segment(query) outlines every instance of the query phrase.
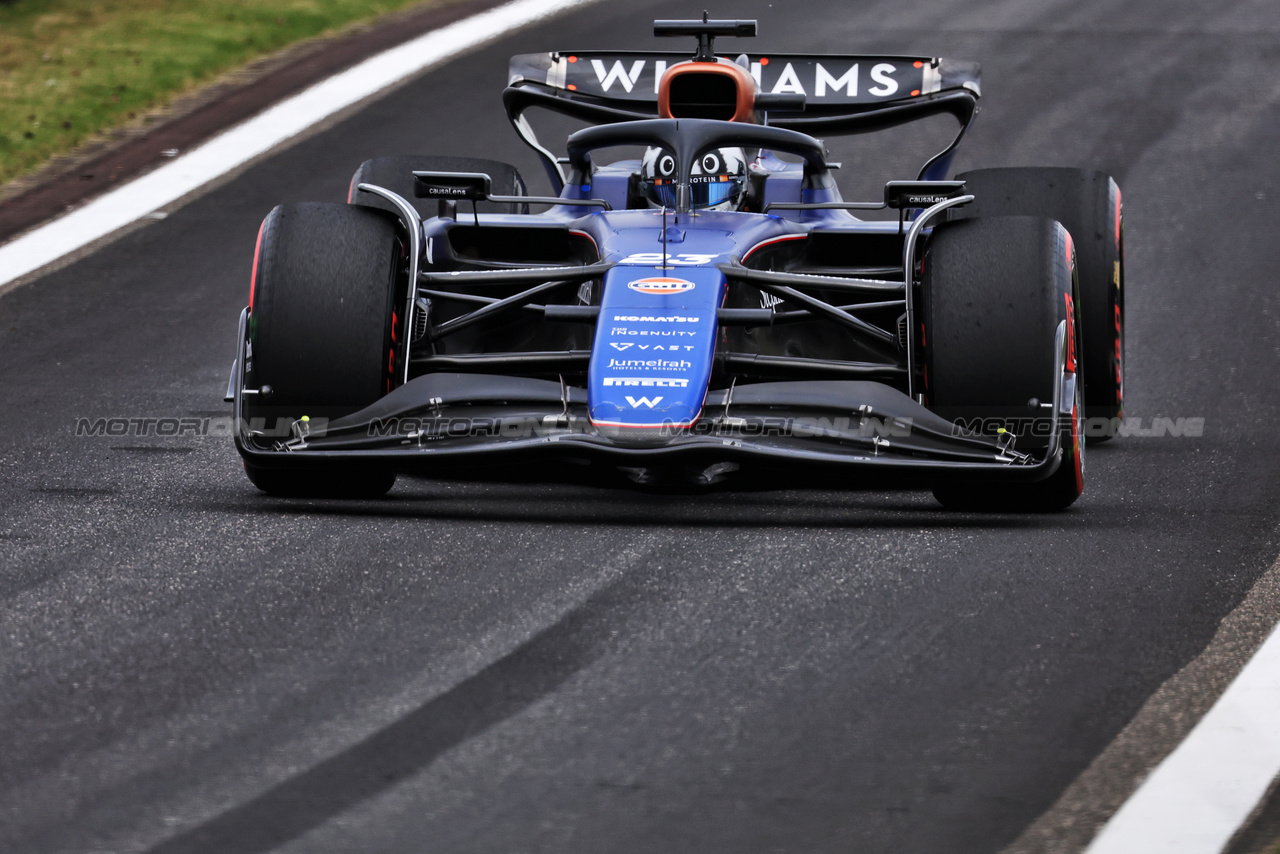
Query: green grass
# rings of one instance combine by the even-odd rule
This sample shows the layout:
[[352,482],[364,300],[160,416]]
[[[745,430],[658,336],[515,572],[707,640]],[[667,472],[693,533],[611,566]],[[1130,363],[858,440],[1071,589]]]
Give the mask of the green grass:
[[419,3],[423,0],[18,0],[10,5],[0,5],[0,186],[83,144],[106,130],[140,120],[144,114],[238,67],[292,43]]

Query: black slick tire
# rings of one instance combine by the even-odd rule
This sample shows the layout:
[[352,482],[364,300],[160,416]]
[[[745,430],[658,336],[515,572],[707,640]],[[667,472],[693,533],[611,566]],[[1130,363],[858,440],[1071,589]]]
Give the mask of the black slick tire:
[[[414,195],[414,171],[442,171],[484,173],[490,175],[492,194],[507,196],[527,196],[526,187],[517,169],[503,162],[485,159],[442,156],[413,155],[409,156],[385,156],[367,160],[354,173],[348,191],[348,203],[396,212],[392,204],[379,196],[358,190],[359,183],[367,183],[382,187],[395,193],[413,205],[423,219],[437,216],[439,202],[434,199],[417,199]],[[528,205],[511,203],[479,202],[476,209],[480,213],[528,213]],[[459,202],[460,208],[469,209],[471,202]]]
[[[942,416],[982,435],[1013,434],[1013,450],[1035,454],[1047,447],[1054,420],[1050,410],[1054,395],[1057,328],[1067,321],[1067,372],[1075,376],[1076,317],[1073,268],[1069,237],[1061,224],[1043,217],[994,217],[941,224],[926,243],[923,267],[921,319],[922,383],[927,405]],[[989,511],[1056,511],[1071,505],[1083,491],[1082,402],[1080,384],[1076,383],[1071,417],[1058,419],[1062,463],[1046,480],[1028,483],[979,479],[959,473],[936,483],[933,494],[947,508]]]
[[[305,417],[312,426],[352,413],[376,401],[391,389],[401,330],[397,329],[402,249],[395,220],[381,212],[338,204],[302,203],[276,207],[262,223],[251,288],[245,387],[270,390],[244,399],[244,414],[251,429],[264,431],[267,438],[288,439],[291,424]],[[368,496],[387,492],[396,475],[384,466],[322,465],[291,459],[288,466],[246,462],[246,472],[255,485],[272,494],[299,496]]]
[[1015,167],[974,170],[958,175],[976,201],[953,211],[956,219],[1001,215],[1043,216],[1059,221],[1072,236],[1078,260],[1082,372],[1085,382],[1086,436],[1092,443],[1113,437],[1118,419],[1123,418],[1124,272],[1122,193],[1114,180],[1104,173],[1072,168]]

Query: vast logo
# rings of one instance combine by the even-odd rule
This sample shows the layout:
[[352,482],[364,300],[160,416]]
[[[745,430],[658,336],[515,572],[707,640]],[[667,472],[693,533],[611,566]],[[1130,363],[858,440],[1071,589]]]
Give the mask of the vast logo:
[[680,278],[662,277],[650,277],[629,282],[627,288],[642,293],[656,295],[666,295],[683,293],[691,290],[695,287],[694,283]]
[[652,398],[646,397],[641,397],[637,398],[629,395],[624,398],[632,408],[638,408],[642,406],[652,409],[663,400],[663,396],[656,396]]
[[637,344],[633,342],[617,343],[619,342],[610,342],[611,346],[620,351],[624,351],[632,347],[637,347],[642,351],[650,350],[668,352],[689,352],[695,349],[695,345],[659,344]]

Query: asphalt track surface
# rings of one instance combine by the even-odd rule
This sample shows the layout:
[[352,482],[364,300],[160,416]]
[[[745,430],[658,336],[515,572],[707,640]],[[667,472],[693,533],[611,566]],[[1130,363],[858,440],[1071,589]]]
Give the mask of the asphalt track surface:
[[1163,681],[1195,657],[1277,554],[1280,297],[1276,296],[1280,25],[1270,1],[1233,2],[879,3],[740,3],[712,14],[760,18],[762,49],[926,53],[982,61],[985,107],[956,165],[1081,165],[1111,171],[1124,190],[1128,288],[1127,405],[1133,417],[1204,417],[1203,437],[1126,437],[1089,452],[1087,495],[1066,514],[1036,517],[945,514],[927,494],[795,488],[669,495],[568,484],[457,483],[404,478],[385,501],[332,503],[267,499],[250,486],[226,437],[75,437],[79,417],[209,417],[215,434],[258,222],[276,202],[343,198],[352,170],[367,156],[417,151],[507,158],[542,192],[537,165],[509,130],[498,101],[509,54],[560,47],[646,47],[649,21],[701,12],[674,2],[605,3],[505,39],[395,91],[179,209],[0,300],[0,847],[11,852],[787,851],[996,852],[1049,806]]

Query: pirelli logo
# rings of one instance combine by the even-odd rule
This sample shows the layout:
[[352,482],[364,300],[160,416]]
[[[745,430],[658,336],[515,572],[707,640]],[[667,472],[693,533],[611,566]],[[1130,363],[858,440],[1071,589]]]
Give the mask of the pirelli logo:
[[603,379],[603,386],[608,387],[647,387],[670,388],[687,388],[689,380],[685,379],[630,377],[609,377]]

